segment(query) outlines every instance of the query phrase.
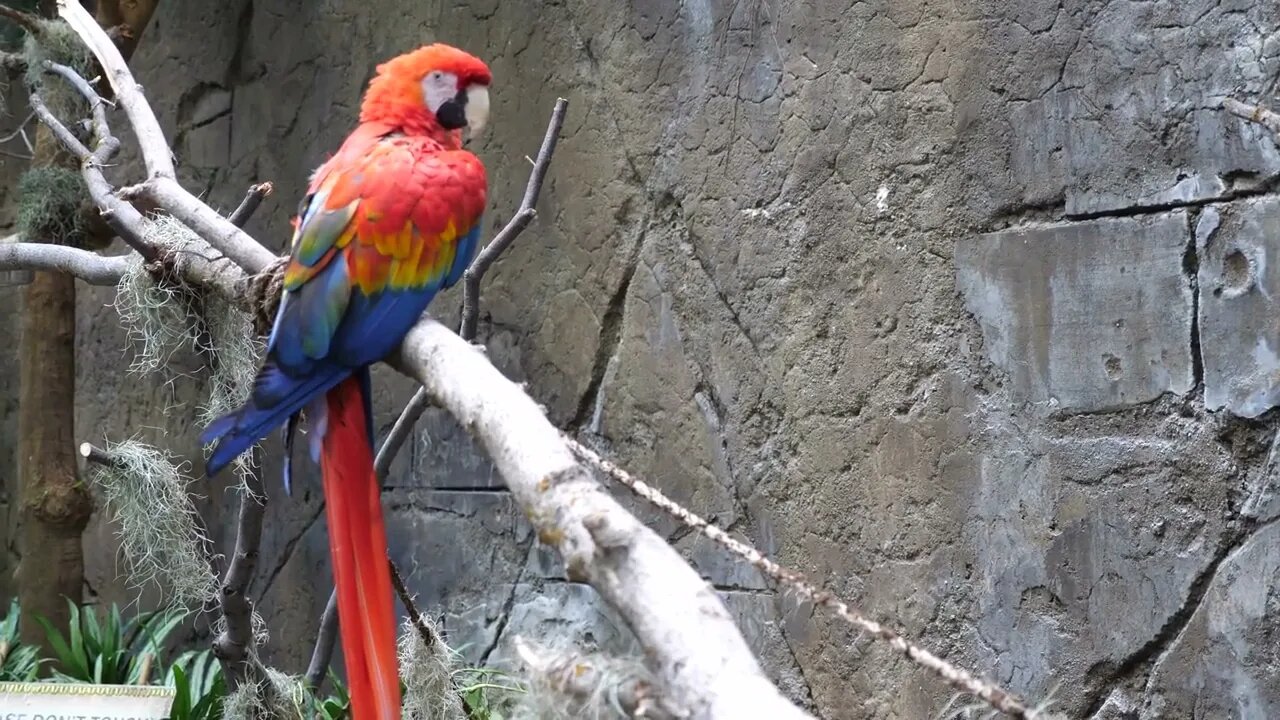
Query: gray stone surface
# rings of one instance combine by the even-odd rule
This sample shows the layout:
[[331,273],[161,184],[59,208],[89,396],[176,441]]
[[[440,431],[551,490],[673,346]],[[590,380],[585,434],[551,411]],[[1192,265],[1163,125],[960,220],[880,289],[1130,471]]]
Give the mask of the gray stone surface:
[[1012,398],[1067,411],[1089,411],[1111,409],[1150,401],[1165,392],[1184,393],[1194,387],[1191,336],[1194,308],[1190,279],[1182,271],[1188,240],[1186,212],[1178,211],[1163,215],[1020,227],[961,241],[956,248],[957,284],[967,307],[983,329],[984,351],[993,364],[1008,375]]
[[1209,409],[1225,408],[1238,416],[1253,418],[1275,406],[1280,397],[1280,313],[1275,312],[1280,298],[1280,246],[1276,241],[1280,234],[1280,204],[1273,197],[1206,207],[1201,214],[1196,230],[1201,298],[1199,315],[1201,344],[1204,361],[1205,402]]
[[[601,442],[628,468],[948,657],[1037,698],[1051,691],[1068,717],[1244,716],[1238,708],[1274,708],[1280,697],[1271,675],[1275,616],[1268,608],[1271,580],[1235,568],[1272,567],[1280,542],[1264,524],[1279,512],[1270,452],[1276,413],[1241,419],[1231,388],[1261,389],[1251,352],[1277,315],[1255,289],[1233,299],[1212,296],[1228,237],[1266,254],[1276,239],[1267,229],[1280,154],[1266,132],[1214,109],[1222,94],[1269,103],[1280,68],[1280,6],[1258,0],[868,2],[663,0],[640,3],[230,0],[224,4],[163,2],[136,58],[140,76],[174,142],[186,184],[228,210],[252,181],[273,180],[277,189],[248,229],[278,248],[308,174],[350,129],[362,88],[377,61],[426,41],[442,39],[485,55],[495,71],[492,130],[474,145],[491,170],[490,230],[511,216],[555,97],[570,98],[569,118],[534,224],[486,280],[480,338],[497,364],[545,404],[554,422]],[[393,555],[410,569],[410,585],[471,658],[502,662],[514,632],[531,632],[624,651],[631,640],[585,587],[566,582],[554,556],[534,543],[488,464],[447,417],[433,411],[396,467],[387,498]],[[899,657],[786,595],[644,506],[636,509],[722,590],[770,672],[788,693],[826,719],[936,717],[952,693]],[[200,358],[179,354],[165,377],[126,377],[109,288],[82,292],[79,438],[139,436],[194,458]],[[272,485],[266,543],[254,587],[272,631],[266,658],[291,673],[303,669],[327,588],[328,562],[318,484],[305,468],[293,499]],[[129,600],[106,522],[89,534],[91,589],[101,599]],[[222,480],[201,484],[214,539],[226,548],[236,500]],[[379,434],[413,391],[409,382],[380,370],[375,380]],[[13,371],[0,376],[0,461],[12,443]],[[455,321],[459,296],[447,293],[432,311]],[[265,470],[278,473],[279,443],[270,441]],[[0,333],[15,333],[14,313],[3,313]]]
[[1275,549],[1280,540],[1280,526],[1270,523],[1247,536],[1218,567],[1198,608],[1172,644],[1156,661],[1149,685],[1150,699],[1140,718],[1182,717],[1229,717],[1247,720],[1270,718],[1280,713],[1280,650],[1274,641],[1276,612],[1280,607],[1280,555]]

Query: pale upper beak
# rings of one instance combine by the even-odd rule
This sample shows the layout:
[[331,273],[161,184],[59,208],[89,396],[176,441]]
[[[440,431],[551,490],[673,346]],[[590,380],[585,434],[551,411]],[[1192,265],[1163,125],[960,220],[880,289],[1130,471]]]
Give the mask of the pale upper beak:
[[482,131],[488,121],[490,106],[488,88],[481,85],[472,85],[466,89],[467,100],[465,106],[465,115],[470,136],[475,137]]

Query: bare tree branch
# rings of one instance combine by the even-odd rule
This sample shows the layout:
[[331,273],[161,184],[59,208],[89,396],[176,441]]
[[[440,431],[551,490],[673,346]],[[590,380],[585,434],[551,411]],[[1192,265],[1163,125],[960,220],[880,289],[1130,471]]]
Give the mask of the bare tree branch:
[[220,602],[225,626],[213,643],[214,654],[222,664],[229,688],[233,690],[244,682],[255,682],[260,679],[261,668],[257,665],[253,627],[253,602],[248,596],[248,587],[258,560],[266,502],[266,494],[260,469],[254,467],[246,475],[244,486],[240,489],[241,497],[236,533],[235,550],[221,586]]
[[564,122],[568,101],[560,97],[556,103],[542,144],[532,170],[521,205],[510,221],[480,253],[464,273],[463,304],[460,335],[466,340],[473,340],[476,334],[479,310],[479,289],[481,280],[491,265],[513,242],[536,215],[535,206],[543,184]]
[[95,148],[91,150],[81,143],[71,131],[51,113],[38,93],[32,93],[29,98],[34,112],[60,142],[81,161],[81,172],[91,197],[99,209],[101,216],[122,239],[149,261],[157,260],[158,252],[143,240],[143,219],[137,209],[119,199],[106,179],[102,169],[120,148],[119,140],[112,134],[106,120],[104,102],[86,81],[70,68],[46,61],[45,69],[59,75],[72,85],[88,101],[92,115],[92,125],[95,137]]
[[10,242],[0,241],[0,270],[35,270],[67,272],[93,285],[110,286],[117,284],[129,265],[125,256],[101,256],[93,252],[70,247],[40,243]]
[[1262,126],[1269,130],[1273,135],[1277,144],[1280,144],[1280,114],[1260,106],[1253,106],[1229,97],[1222,100],[1222,107],[1233,115]]
[[528,395],[489,363],[479,350],[432,319],[423,319],[409,333],[391,364],[417,379],[435,399],[480,441],[542,540],[560,553],[569,579],[588,582],[624,618],[646,652],[665,697],[686,710],[691,718],[806,718],[811,717],[787,701],[767,679],[717,594],[664,540],[642,524],[603,490],[584,465],[577,461],[557,430]]
[[243,227],[264,200],[273,190],[273,184],[268,182],[251,185],[240,205],[227,218],[229,222],[237,227]]
[[392,583],[406,612],[415,628],[418,632],[426,648],[431,648],[436,642],[435,634],[424,624],[423,617],[407,587],[402,576],[394,562],[388,560]]
[[337,599],[336,592],[332,592],[320,619],[318,636],[309,665],[304,677],[307,685],[315,691],[319,689],[322,684],[337,642]]
[[106,451],[91,444],[86,442],[80,445],[79,450],[80,454],[86,461],[101,465],[114,466],[118,463]]
[[136,135],[149,176],[153,178],[175,178],[172,153],[166,141],[158,120],[143,96],[141,88],[134,79],[120,50],[94,18],[77,0],[57,0],[58,13],[84,41],[99,62]]
[[278,259],[277,255],[264,247],[241,229],[183,188],[173,178],[155,177],[141,184],[122,189],[119,194],[124,199],[144,199],[157,205],[185,224],[233,262],[251,274],[259,273],[267,268]]

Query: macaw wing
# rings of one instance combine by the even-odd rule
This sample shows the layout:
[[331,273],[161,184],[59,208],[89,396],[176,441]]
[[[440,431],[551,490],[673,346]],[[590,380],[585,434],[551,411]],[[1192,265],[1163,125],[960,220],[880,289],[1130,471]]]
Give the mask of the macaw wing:
[[354,368],[380,360],[397,345],[439,289],[455,284],[475,254],[485,197],[485,174],[480,161],[467,151],[433,151],[412,138],[386,136],[359,153],[341,153],[320,169],[301,208],[284,281],[284,296],[269,343],[270,358],[284,375],[296,377],[309,373],[320,364]]

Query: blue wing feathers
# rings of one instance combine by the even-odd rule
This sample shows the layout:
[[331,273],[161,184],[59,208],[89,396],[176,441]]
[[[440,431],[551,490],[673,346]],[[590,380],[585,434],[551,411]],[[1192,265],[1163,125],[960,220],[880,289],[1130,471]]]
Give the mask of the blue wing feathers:
[[203,443],[218,442],[206,463],[206,474],[212,476],[283,422],[303,408],[313,398],[321,395],[350,375],[353,369],[327,363],[327,366],[304,377],[290,378],[287,389],[281,385],[276,387],[277,392],[285,390],[275,403],[261,407],[253,397],[244,407],[211,423],[201,438]]
[[335,334],[331,349],[335,359],[345,364],[359,366],[379,361],[395,349],[408,331],[417,321],[436,293],[434,284],[416,291],[385,291],[369,296],[357,290],[352,295],[347,314]]
[[[292,488],[293,444],[299,413],[314,403],[307,412],[308,424],[317,430],[309,439],[313,445],[322,439],[324,424],[324,394],[355,372],[361,380],[371,445],[374,438],[369,366],[391,354],[440,290],[459,283],[478,252],[482,224],[479,218],[456,240],[454,259],[445,272],[414,289],[384,288],[368,295],[352,281],[348,255],[337,246],[361,210],[361,202],[373,191],[379,203],[410,204],[417,201],[379,183],[373,188],[358,187],[380,171],[382,162],[395,170],[408,162],[415,173],[439,172],[440,157],[403,156],[376,152],[341,168],[321,168],[313,178],[315,192],[304,197],[298,207],[298,225],[290,248],[295,271],[287,285],[268,340],[267,360],[259,372],[250,399],[243,407],[210,423],[200,438],[204,444],[216,444],[205,466],[210,477],[284,423],[286,493]],[[327,208],[334,179],[344,183],[344,194],[355,184],[355,200],[342,207]],[[343,178],[329,176],[341,171]]]
[[443,288],[450,288],[460,280],[474,258],[478,243],[482,223],[478,218],[473,227],[460,239],[453,263],[448,274],[443,283]]

